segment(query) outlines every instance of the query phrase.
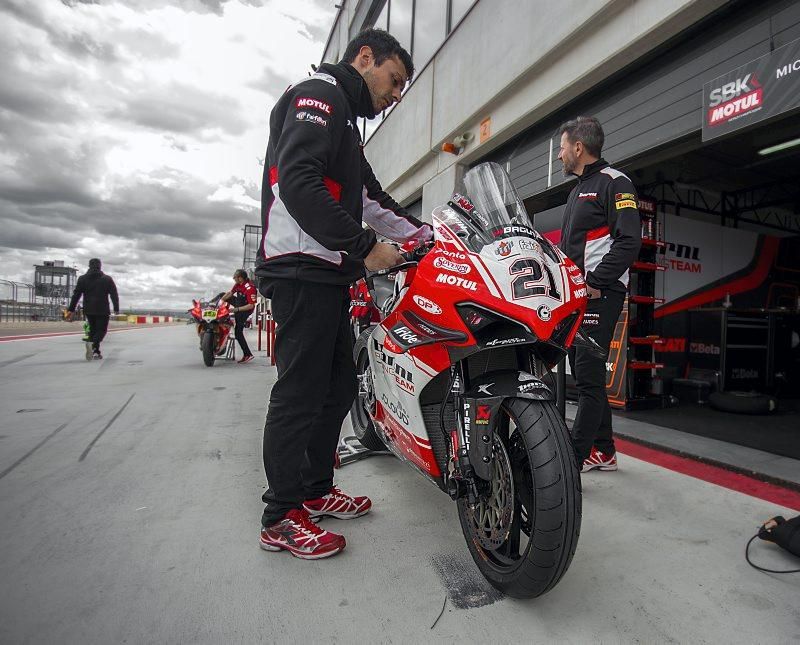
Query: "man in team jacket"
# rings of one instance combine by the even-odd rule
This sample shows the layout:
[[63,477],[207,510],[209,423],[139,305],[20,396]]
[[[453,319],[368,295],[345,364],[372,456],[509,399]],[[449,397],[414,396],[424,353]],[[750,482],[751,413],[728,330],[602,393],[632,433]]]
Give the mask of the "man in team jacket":
[[[605,136],[600,123],[594,117],[579,117],[562,125],[559,130],[561,139],[559,155],[565,175],[577,175],[578,182],[569,195],[562,223],[560,248],[584,272],[589,300],[582,328],[591,337],[608,353],[627,290],[630,267],[637,258],[641,244],[641,228],[635,188],[627,176],[611,167],[601,156]],[[569,350],[570,363],[579,393],[578,407],[572,433],[576,457],[583,472],[594,469],[617,470],[617,461],[612,432],[612,418],[606,392],[606,358],[598,356],[587,349],[579,347]]]
[[332,556],[345,548],[345,537],[319,528],[313,520],[326,515],[347,520],[369,512],[372,503],[366,496],[354,497],[333,486],[333,469],[340,428],[358,392],[349,325],[349,285],[363,275],[364,268],[374,271],[402,263],[402,258],[393,246],[376,241],[376,232],[398,242],[429,240],[432,228],[408,215],[381,187],[363,153],[357,122],[360,117],[370,118],[401,99],[401,92],[415,71],[410,56],[389,33],[379,30],[366,30],[351,40],[340,64],[322,64],[314,74],[286,90],[272,111],[262,190],[262,240],[256,268],[261,293],[270,299],[276,326],[275,354],[278,377],[271,394],[264,432],[263,452],[268,488],[262,498],[266,505],[262,518],[261,547],[268,551],[287,550],[299,558],[314,559]]

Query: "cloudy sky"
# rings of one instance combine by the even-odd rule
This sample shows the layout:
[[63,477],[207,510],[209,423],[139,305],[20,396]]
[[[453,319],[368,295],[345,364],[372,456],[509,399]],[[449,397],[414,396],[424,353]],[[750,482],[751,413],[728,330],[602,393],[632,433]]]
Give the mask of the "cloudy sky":
[[306,75],[312,63],[318,63],[336,11],[333,0],[1,0],[0,5],[0,199],[0,278],[32,283],[33,265],[45,260],[63,260],[83,273],[90,257],[99,256],[119,287],[123,309],[142,307],[185,308],[194,296],[212,294],[230,286],[232,271],[242,264],[242,226],[259,223],[260,177],[267,137],[267,115],[286,86]]

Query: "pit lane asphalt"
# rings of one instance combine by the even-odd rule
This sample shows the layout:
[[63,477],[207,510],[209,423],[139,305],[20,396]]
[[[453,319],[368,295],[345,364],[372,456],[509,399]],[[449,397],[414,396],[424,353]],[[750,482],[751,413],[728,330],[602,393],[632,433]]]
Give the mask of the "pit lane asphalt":
[[[261,353],[247,366],[224,362],[205,369],[190,325],[111,333],[105,342],[103,362],[84,362],[81,341],[71,336],[0,343],[0,643],[450,642],[673,642],[780,643],[800,640],[800,578],[759,573],[744,563],[743,545],[765,518],[794,511],[622,455],[620,472],[584,474],[584,514],[581,538],[571,568],[558,586],[543,598],[525,602],[499,597],[481,581],[465,547],[453,502],[393,457],[378,456],[344,467],[336,477],[344,489],[371,495],[375,511],[352,522],[323,520],[324,526],[347,535],[348,549],[330,560],[307,562],[259,550],[257,541],[264,479],[261,461],[261,435],[267,395],[276,374]],[[797,564],[771,546],[756,543],[753,558],[770,568],[797,568]],[[446,596],[445,613],[431,630]]]

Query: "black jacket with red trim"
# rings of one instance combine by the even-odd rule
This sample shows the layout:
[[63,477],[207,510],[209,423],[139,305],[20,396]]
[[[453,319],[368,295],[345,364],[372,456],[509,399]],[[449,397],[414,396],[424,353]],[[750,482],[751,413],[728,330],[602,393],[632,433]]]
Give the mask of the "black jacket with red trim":
[[[256,275],[265,280],[267,294],[270,279],[295,279],[344,285],[356,281],[364,272],[363,261],[377,241],[375,231],[397,241],[430,238],[430,227],[412,217],[383,191],[363,153],[357,117],[375,117],[370,95],[362,76],[348,63],[322,64],[315,74],[289,88],[279,100],[270,115],[270,134],[265,163],[262,190],[262,240],[256,265]],[[375,230],[362,228],[362,219]]]
[[562,223],[560,249],[584,271],[587,284],[596,289],[626,292],[629,280],[629,268],[637,259],[641,244],[641,225],[638,209],[638,200],[634,186],[627,176],[611,167],[604,159],[599,160],[585,167],[576,185],[569,195]]

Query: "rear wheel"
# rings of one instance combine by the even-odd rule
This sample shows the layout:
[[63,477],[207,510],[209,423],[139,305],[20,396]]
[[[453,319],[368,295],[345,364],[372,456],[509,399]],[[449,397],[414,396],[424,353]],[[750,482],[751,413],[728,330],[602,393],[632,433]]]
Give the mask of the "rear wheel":
[[212,330],[208,328],[204,333],[201,339],[201,347],[203,358],[205,365],[209,367],[213,366],[215,361],[214,346],[214,334]]
[[492,481],[487,484],[474,508],[470,508],[465,498],[458,500],[459,519],[470,551],[477,566],[492,585],[513,598],[531,598],[544,594],[556,585],[569,567],[577,546],[581,521],[581,497],[580,478],[567,428],[552,403],[511,398],[504,402],[495,435]]
[[370,327],[362,332],[354,346],[354,356],[359,384],[359,392],[351,409],[351,421],[355,436],[364,447],[373,450],[386,450],[383,442],[378,435],[369,413],[370,410],[374,410],[375,403],[372,370],[369,357],[369,341],[372,328]]

